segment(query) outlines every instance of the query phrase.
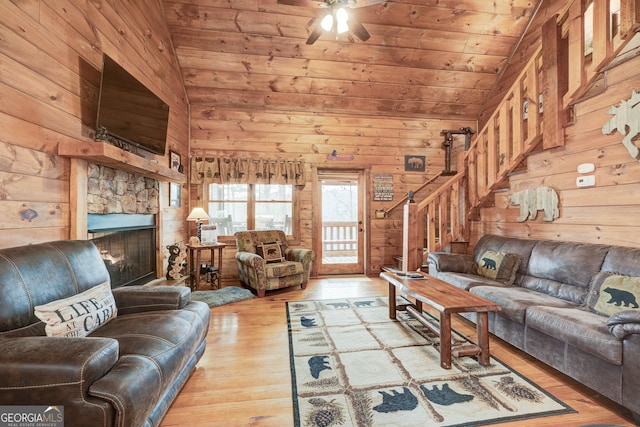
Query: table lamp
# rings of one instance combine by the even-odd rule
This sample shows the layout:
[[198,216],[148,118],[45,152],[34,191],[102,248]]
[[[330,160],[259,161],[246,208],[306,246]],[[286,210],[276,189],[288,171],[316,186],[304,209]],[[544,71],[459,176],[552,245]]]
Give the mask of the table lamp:
[[203,220],[208,220],[208,215],[205,210],[201,207],[195,207],[191,212],[187,218],[187,221],[196,221],[197,225],[197,236],[200,241],[201,239],[201,229]]

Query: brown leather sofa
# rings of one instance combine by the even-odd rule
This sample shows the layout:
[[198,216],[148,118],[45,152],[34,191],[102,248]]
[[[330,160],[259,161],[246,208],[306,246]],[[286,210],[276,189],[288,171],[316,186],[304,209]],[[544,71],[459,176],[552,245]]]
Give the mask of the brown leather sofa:
[[85,337],[76,338],[45,336],[45,325],[34,314],[34,307],[80,294],[110,279],[98,249],[91,242],[67,240],[0,250],[0,401],[2,405],[29,405],[64,406],[64,426],[157,426],[191,374],[205,349],[205,338],[208,330],[210,313],[207,304],[189,300],[190,289],[183,287],[158,286],[154,287],[132,286],[112,289],[118,314]]
[[[487,234],[478,240],[471,254],[429,253],[429,274],[470,292],[500,304],[503,311],[489,315],[489,332],[631,410],[636,421],[640,423],[640,310],[632,304],[628,306],[617,304],[622,310],[610,316],[595,312],[589,303],[600,294],[599,280],[613,275],[637,281],[640,276],[640,249],[624,247],[572,242],[522,239]],[[521,258],[511,284],[478,275],[478,266],[484,264],[483,257],[489,251],[513,254]],[[474,315],[466,316],[475,322]],[[609,298],[605,291],[603,301]]]

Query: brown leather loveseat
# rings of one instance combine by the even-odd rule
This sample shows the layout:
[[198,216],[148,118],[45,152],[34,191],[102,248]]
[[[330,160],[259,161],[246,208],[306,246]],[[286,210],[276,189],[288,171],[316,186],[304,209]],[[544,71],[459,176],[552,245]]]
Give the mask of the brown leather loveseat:
[[[64,426],[157,426],[191,374],[204,351],[210,313],[207,304],[189,300],[190,289],[183,287],[158,286],[154,287],[130,286],[111,290],[108,272],[98,250],[91,242],[67,240],[0,250],[0,401],[2,405],[38,405],[64,407]],[[93,328],[86,336],[80,336]]]

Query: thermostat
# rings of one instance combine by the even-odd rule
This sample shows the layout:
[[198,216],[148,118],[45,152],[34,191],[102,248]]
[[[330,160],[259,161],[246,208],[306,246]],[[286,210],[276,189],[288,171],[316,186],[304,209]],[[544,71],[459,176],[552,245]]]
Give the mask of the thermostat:
[[587,187],[594,186],[595,184],[595,175],[589,175],[585,176],[581,176],[577,177],[576,182],[576,186],[579,187]]

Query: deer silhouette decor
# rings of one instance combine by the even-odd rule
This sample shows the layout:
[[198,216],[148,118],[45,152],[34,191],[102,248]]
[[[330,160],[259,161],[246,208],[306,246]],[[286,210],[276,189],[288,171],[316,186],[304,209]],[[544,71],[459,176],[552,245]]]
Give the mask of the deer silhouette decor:
[[611,106],[606,113],[614,116],[604,124],[602,128],[603,134],[608,135],[612,133],[616,130],[624,136],[622,143],[628,150],[632,158],[640,161],[640,149],[634,141],[640,132],[640,94],[633,89],[631,97],[627,100],[622,100],[619,106]]

